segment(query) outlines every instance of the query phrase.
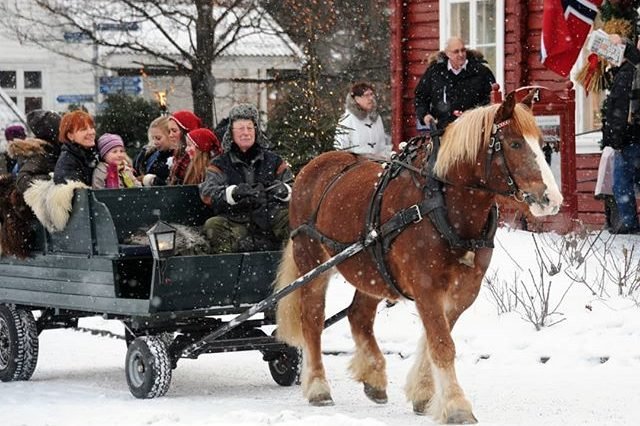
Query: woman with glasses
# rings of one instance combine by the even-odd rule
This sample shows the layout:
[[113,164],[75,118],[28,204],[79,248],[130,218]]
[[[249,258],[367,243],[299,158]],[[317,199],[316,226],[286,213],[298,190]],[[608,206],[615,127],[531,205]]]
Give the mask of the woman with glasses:
[[204,230],[210,244],[210,253],[216,253],[280,249],[283,243],[288,237],[288,203],[291,193],[290,185],[293,175],[287,163],[276,153],[268,149],[268,142],[260,130],[258,111],[254,105],[242,104],[233,108],[229,115],[229,123],[222,142],[224,153],[212,160],[207,170],[205,180],[200,186],[200,195],[204,203],[211,206],[216,214],[205,222]]
[[381,118],[378,113],[374,87],[370,84],[365,82],[360,82],[353,85],[346,98],[345,113],[338,123],[334,143],[334,150],[344,150],[358,154],[371,154],[381,156],[387,156],[390,152],[390,146],[388,145]]
[[465,111],[480,106],[489,104],[492,86],[495,82],[495,78],[486,61],[480,52],[467,49],[461,37],[453,37],[448,40],[445,50],[437,53],[430,58],[427,68],[415,90],[415,104],[417,121],[419,125],[429,127],[431,122],[435,121],[439,129],[443,129]]

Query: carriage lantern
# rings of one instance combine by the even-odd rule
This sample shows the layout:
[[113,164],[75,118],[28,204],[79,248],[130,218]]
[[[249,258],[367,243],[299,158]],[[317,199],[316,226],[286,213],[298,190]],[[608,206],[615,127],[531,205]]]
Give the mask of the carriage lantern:
[[175,246],[176,229],[159,219],[147,232],[147,235],[149,239],[152,252],[153,258],[157,260],[168,257],[174,254]]

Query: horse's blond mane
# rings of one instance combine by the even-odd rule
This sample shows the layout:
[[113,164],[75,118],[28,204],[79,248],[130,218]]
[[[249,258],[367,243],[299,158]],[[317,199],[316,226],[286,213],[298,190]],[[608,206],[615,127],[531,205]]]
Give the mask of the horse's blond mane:
[[[488,106],[480,107],[467,111],[455,121],[448,126],[441,140],[441,144],[434,170],[435,175],[441,178],[445,177],[452,167],[459,163],[474,163],[481,148],[487,145],[491,136],[492,125],[500,104],[494,104]],[[532,137],[538,140],[541,138],[541,134],[530,109],[521,104],[515,104],[511,125],[524,136]]]

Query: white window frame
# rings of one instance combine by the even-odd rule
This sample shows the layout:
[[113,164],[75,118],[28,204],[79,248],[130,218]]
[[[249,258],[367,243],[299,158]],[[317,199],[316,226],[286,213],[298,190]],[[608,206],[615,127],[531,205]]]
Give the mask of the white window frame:
[[[443,50],[446,46],[446,41],[454,34],[450,34],[450,19],[449,12],[451,4],[467,3],[470,5],[469,9],[470,13],[470,35],[476,34],[476,20],[471,18],[477,15],[477,2],[480,0],[439,0],[439,15],[440,49]],[[496,33],[495,37],[496,43],[496,61],[494,73],[497,82],[500,86],[501,90],[504,91],[504,51],[505,33],[504,0],[496,0],[496,8],[495,12],[496,26]],[[472,49],[476,48],[476,40],[465,40],[467,47]]]

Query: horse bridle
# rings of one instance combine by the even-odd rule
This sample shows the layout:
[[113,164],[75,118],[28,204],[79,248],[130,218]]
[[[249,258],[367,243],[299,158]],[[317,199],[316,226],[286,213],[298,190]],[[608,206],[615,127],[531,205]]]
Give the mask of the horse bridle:
[[495,157],[505,178],[508,189],[507,191],[502,191],[494,190],[488,187],[474,187],[474,189],[479,189],[501,195],[513,197],[517,202],[525,202],[530,205],[533,201],[531,195],[520,190],[508,166],[504,153],[500,136],[503,128],[511,123],[511,119],[507,119],[498,123],[492,124],[492,130],[487,150],[487,155],[485,161],[485,175],[482,183],[485,185],[488,183],[490,175],[491,165]]

